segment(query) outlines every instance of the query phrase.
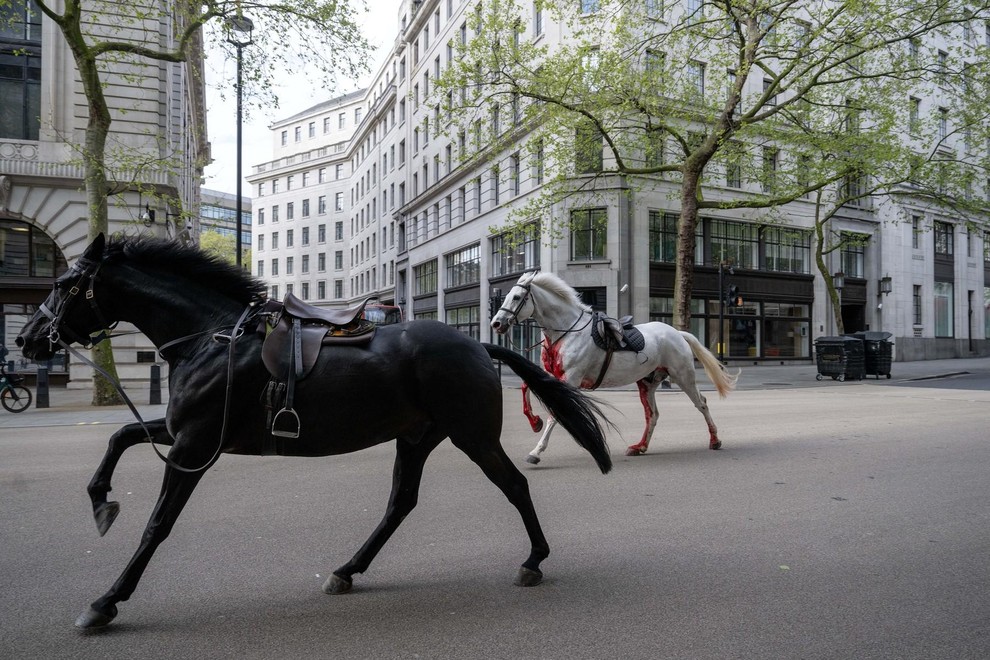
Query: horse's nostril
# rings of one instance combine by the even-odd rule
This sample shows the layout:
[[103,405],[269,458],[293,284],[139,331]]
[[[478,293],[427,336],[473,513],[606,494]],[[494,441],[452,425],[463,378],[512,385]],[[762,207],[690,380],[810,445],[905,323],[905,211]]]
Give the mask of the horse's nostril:
[[22,348],[23,348],[25,343],[23,338],[19,336],[17,336],[14,342],[17,347]]

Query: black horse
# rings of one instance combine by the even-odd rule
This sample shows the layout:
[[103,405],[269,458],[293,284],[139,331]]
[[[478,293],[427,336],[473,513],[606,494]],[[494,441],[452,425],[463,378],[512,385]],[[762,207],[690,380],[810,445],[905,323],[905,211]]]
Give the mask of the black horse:
[[[605,473],[612,467],[597,408],[575,388],[559,383],[537,366],[506,349],[476,342],[442,323],[421,320],[378,328],[374,341],[362,346],[326,346],[308,377],[296,384],[294,407],[302,421],[302,434],[296,439],[272,438],[265,408],[259,401],[271,378],[261,359],[263,332],[250,331],[266,287],[263,283],[193,248],[158,240],[128,238],[105,241],[102,234],[55,284],[53,291],[16,340],[26,356],[42,360],[52,355],[53,345],[89,344],[93,334],[121,321],[132,323],[159,348],[170,365],[169,402],[165,419],[126,426],[114,436],[88,489],[101,535],[110,527],[119,506],[107,500],[112,472],[124,449],[150,439],[169,446],[162,490],[137,550],[116,583],[81,615],[75,625],[85,628],[105,626],[117,615],[117,602],[129,599],[158,545],[164,541],[205,470],[222,454],[324,456],[356,451],[397,439],[391,496],[382,521],[352,559],[333,572],[322,588],[328,593],[349,592],[354,574],[364,572],[395,530],[415,506],[424,463],[431,452],[448,436],[500,489],[521,514],[532,548],[515,581],[527,587],[541,582],[540,562],[550,554],[525,480],[501,448],[502,389],[491,358],[502,360],[521,376]],[[248,330],[231,346],[231,328],[240,325]]]

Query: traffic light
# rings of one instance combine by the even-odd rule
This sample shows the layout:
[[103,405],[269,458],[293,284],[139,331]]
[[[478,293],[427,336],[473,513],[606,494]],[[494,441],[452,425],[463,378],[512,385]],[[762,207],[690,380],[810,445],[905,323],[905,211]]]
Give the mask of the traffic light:
[[738,286],[734,285],[729,285],[726,298],[726,306],[731,308],[734,307],[741,307],[743,304],[743,300]]

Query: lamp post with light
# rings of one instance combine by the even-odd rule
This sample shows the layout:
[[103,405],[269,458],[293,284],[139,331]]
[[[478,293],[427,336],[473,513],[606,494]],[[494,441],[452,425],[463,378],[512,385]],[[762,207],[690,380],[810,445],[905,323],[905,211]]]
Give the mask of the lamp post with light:
[[237,267],[242,266],[242,233],[243,229],[242,206],[242,52],[244,48],[252,44],[253,22],[245,16],[237,15],[228,20],[229,31],[227,41],[235,47],[237,52],[237,74],[236,95],[237,117],[236,148],[236,230],[235,257]]

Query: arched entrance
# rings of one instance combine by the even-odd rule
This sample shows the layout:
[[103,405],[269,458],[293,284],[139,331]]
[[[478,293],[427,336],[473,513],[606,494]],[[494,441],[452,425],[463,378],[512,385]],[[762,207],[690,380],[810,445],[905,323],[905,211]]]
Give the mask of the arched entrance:
[[[41,229],[25,221],[0,216],[0,357],[12,371],[30,374],[36,370],[37,365],[25,359],[14,344],[14,339],[28,320],[51,291],[54,279],[66,271],[67,265],[64,256],[53,240]],[[66,379],[67,363],[63,354],[58,354],[47,366],[54,381]]]

